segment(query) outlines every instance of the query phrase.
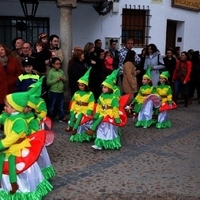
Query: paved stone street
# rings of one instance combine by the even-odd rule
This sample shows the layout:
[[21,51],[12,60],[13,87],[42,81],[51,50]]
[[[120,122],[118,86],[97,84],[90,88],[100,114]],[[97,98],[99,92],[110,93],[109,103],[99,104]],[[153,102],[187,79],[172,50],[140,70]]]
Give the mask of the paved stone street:
[[96,151],[91,148],[92,142],[80,143],[73,143],[69,141],[70,134],[64,131],[65,123],[54,122],[54,130],[56,133],[56,138],[53,144],[47,148],[56,172],[56,177],[51,181],[54,187],[53,191],[43,199],[46,200],[195,200],[200,199],[200,105],[194,100],[192,105],[187,108],[183,108],[183,104],[179,104],[177,109],[170,112],[170,119],[172,123],[172,128],[160,130],[153,127],[148,129],[136,128],[130,118],[128,122],[122,130],[122,146],[120,150],[108,150]]

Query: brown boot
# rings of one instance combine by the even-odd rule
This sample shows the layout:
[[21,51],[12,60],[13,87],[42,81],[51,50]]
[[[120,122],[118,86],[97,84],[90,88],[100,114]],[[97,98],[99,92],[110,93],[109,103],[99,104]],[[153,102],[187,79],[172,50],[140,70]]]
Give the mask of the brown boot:
[[94,131],[90,129],[86,131],[86,135],[87,134],[91,136],[93,135],[95,131]]
[[19,187],[17,183],[18,182],[13,182],[15,183],[11,183],[11,187],[10,194],[15,194]]
[[64,130],[67,132],[72,132],[73,130],[73,128],[72,127],[68,127]]
[[77,129],[75,129],[72,131],[72,135],[75,135],[77,133]]

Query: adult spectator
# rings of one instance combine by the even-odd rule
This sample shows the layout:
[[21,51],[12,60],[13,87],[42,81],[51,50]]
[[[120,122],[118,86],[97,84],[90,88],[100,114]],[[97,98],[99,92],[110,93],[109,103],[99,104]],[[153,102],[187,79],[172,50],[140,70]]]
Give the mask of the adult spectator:
[[119,65],[119,51],[117,50],[117,46],[118,40],[111,39],[110,42],[110,47],[109,51],[110,51],[114,59],[114,65],[113,63],[114,69],[118,69]]
[[94,51],[95,50],[94,45],[92,42],[89,42],[85,45],[84,50],[84,55],[85,59],[84,61],[87,65],[88,67],[92,67],[91,72],[90,70],[89,81],[89,86],[94,95],[96,102],[102,91],[101,88],[102,79],[101,78],[101,71],[103,63],[103,49],[102,52],[100,54],[99,58]]
[[86,66],[85,68],[84,57],[84,51],[81,49],[77,50],[73,53],[73,59],[68,72],[69,72],[69,87],[71,92],[71,96],[75,95],[74,94],[78,89],[78,82],[77,84],[78,79],[84,75],[87,70]]
[[51,64],[51,58],[56,57],[58,57],[60,60],[62,64],[63,60],[63,53],[61,49],[59,47],[59,37],[56,35],[51,35],[49,38],[49,49],[51,53],[51,57],[49,61],[50,63],[48,64]]
[[193,99],[195,90],[195,88],[197,92],[197,96],[198,104],[200,104],[200,64],[199,51],[194,51],[192,55],[192,60],[191,58],[192,65],[192,69],[190,78],[191,78],[190,82],[189,83],[189,103],[192,104]]
[[110,51],[105,51],[107,52],[103,53],[103,60],[101,72],[101,82],[103,82],[106,78],[109,75],[113,72],[114,68],[114,59]]
[[168,82],[169,80],[171,87],[172,85],[172,80],[171,82],[173,74],[173,73],[176,66],[176,59],[177,58],[173,57],[172,53],[172,49],[168,48],[170,49],[167,49],[166,54],[167,55],[163,58],[165,66],[165,69],[169,72],[170,76],[168,79]]
[[[134,43],[133,39],[129,38],[127,40],[126,38],[125,45],[126,46],[121,47],[123,48],[119,50],[119,75],[122,82],[123,76],[123,63],[125,59],[126,55],[129,50],[132,50]],[[135,58],[135,64],[138,64],[140,61],[140,57],[136,55]]]
[[150,66],[151,70],[152,84],[153,86],[157,86],[157,85],[159,81],[160,70],[164,69],[165,68],[163,58],[156,46],[155,44],[150,44],[147,46],[146,59],[145,57],[144,70],[147,70]]
[[178,61],[180,58],[180,46],[177,46],[173,49],[172,54],[173,52],[173,57],[175,57]]
[[139,88],[142,86],[142,78],[145,73],[144,66],[145,59],[146,55],[146,48],[143,48],[140,54],[138,54],[138,56],[140,59],[140,63],[136,65],[136,69],[140,71],[139,72],[137,76],[138,89]]
[[[71,65],[73,62],[73,55],[72,58],[68,61],[68,65],[67,72],[69,76],[69,70],[71,66]],[[77,51],[75,50],[81,50],[83,49],[79,46],[78,46],[74,47],[74,48],[72,52],[73,53]]]
[[189,49],[188,51],[188,55],[190,60],[192,59],[192,55],[194,51],[193,49]]
[[[22,46],[22,50],[21,54],[20,54],[16,56],[19,61],[19,62],[21,66],[22,71],[23,69],[22,61],[27,57],[31,57],[29,58],[31,59],[35,59],[32,57],[32,47],[31,43],[27,42],[24,42]],[[34,60],[32,62],[33,64]]]
[[97,57],[100,57],[100,55],[104,50],[102,48],[102,41],[100,39],[96,39],[94,43],[95,47],[94,45],[94,51]]
[[48,37],[47,33],[46,33],[43,32],[39,34],[38,39],[35,45],[35,49],[36,51],[34,52],[38,52],[36,48],[36,44],[40,44],[41,47],[42,45],[42,54],[45,58],[44,61],[45,59],[45,64],[48,65],[49,63],[49,59],[51,58],[51,54],[52,55],[50,50],[49,49]]
[[123,92],[126,94],[130,94],[130,97],[127,103],[128,104],[130,104],[132,101],[134,97],[134,95],[137,91],[138,88],[137,83],[137,79],[136,77],[137,73],[136,68],[134,64],[135,62],[135,58],[136,54],[135,51],[129,50],[127,53],[126,57],[124,61],[123,72],[123,77],[122,84]]
[[123,65],[127,52],[133,48],[133,39],[130,38],[126,40],[125,45],[122,49],[119,50],[119,73],[120,79],[122,82],[123,76]]
[[12,45],[13,49],[11,51],[11,56],[16,57],[16,56],[21,54],[22,52],[22,48],[24,41],[21,37],[18,37],[16,38],[12,41]]
[[36,42],[40,42],[43,43],[44,47],[44,50],[49,51],[48,37],[48,34],[43,32],[41,33],[40,33],[38,37],[38,41]]
[[0,98],[0,114],[4,108],[4,103],[5,97],[6,95],[14,92],[16,87],[16,83],[19,75],[22,73],[19,62],[18,62],[17,58],[14,57],[10,55],[10,52],[8,48],[5,44],[0,44],[0,89],[1,93]]
[[177,60],[176,63],[176,67],[173,74],[172,80],[174,83],[174,101],[177,102],[178,96],[181,88],[183,89],[184,101],[184,107],[188,107],[189,89],[189,84],[192,67],[192,63],[189,60],[188,53],[184,51],[181,54],[180,60]]

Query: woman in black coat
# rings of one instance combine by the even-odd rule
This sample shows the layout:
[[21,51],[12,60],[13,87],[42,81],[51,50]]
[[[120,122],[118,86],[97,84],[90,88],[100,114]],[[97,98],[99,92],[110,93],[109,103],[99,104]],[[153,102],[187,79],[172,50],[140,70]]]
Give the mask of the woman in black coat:
[[84,53],[82,49],[79,49],[74,52],[68,71],[69,79],[69,87],[71,92],[71,96],[75,95],[74,94],[78,89],[78,85],[77,81],[84,75],[87,70],[87,68],[84,61]]
[[99,58],[94,51],[94,44],[90,42],[89,42],[85,45],[84,50],[84,52],[85,62],[88,67],[92,67],[91,72],[90,70],[89,82],[89,86],[94,95],[96,102],[102,91],[101,88],[102,79],[101,78],[101,74],[103,62],[103,57],[102,59],[101,54]]

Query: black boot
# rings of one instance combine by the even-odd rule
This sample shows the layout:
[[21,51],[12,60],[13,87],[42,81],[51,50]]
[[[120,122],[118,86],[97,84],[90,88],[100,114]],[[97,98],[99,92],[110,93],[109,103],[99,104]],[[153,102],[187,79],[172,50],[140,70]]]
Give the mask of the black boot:
[[178,95],[174,95],[173,98],[173,100],[177,105]]
[[184,107],[188,107],[188,95],[184,95]]

